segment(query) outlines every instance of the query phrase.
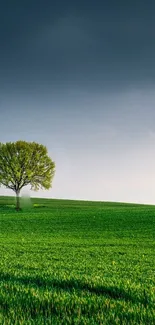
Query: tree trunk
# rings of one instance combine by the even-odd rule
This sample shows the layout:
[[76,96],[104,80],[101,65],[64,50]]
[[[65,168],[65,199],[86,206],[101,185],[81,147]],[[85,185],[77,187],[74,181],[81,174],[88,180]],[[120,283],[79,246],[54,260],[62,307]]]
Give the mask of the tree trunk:
[[21,192],[17,191],[16,194],[16,210],[19,211],[20,209],[20,204],[19,193]]

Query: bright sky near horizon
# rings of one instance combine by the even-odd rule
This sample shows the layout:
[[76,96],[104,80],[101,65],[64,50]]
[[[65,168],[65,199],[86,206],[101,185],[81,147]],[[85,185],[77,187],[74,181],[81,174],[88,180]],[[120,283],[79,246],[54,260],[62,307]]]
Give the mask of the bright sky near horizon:
[[[155,47],[154,38],[155,22],[154,17],[155,3],[144,1],[106,1],[61,1],[41,0],[15,1],[7,0],[2,6],[0,14],[0,142],[22,140],[39,142],[47,146],[49,154],[56,163],[56,172],[51,190],[47,191],[32,192],[30,196],[93,200],[131,202],[155,204],[155,61],[154,57]],[[9,195],[14,193],[0,187],[0,195]]]

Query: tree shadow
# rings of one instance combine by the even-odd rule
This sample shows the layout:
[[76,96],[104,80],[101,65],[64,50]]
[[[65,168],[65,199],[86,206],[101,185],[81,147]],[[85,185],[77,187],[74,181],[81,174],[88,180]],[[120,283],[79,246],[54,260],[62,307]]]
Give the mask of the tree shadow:
[[81,281],[77,279],[65,280],[49,279],[45,279],[41,277],[25,276],[16,276],[4,273],[0,273],[0,281],[5,281],[10,282],[16,284],[20,284],[28,286],[35,287],[43,289],[53,289],[62,290],[70,292],[77,290],[78,291],[84,291],[88,293],[94,294],[98,296],[104,296],[112,299],[129,301],[133,303],[140,303],[145,306],[149,303],[146,293],[143,296],[139,297],[134,295],[131,291],[127,291],[122,288],[115,286],[104,286],[100,285],[94,286],[88,283]]

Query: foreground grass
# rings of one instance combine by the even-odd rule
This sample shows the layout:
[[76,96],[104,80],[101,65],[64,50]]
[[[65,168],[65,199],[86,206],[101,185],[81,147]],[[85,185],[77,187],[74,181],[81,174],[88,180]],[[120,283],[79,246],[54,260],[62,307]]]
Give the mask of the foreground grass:
[[152,206],[91,202],[56,200],[32,199],[32,207],[26,207],[18,213],[14,210],[12,198],[6,198],[0,197],[0,324],[7,325],[38,324],[133,324],[155,324],[155,272],[155,207]]

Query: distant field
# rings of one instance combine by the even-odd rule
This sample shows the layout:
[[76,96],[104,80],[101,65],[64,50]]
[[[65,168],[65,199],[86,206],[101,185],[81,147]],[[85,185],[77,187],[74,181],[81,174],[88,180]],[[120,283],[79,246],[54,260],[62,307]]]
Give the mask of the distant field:
[[77,201],[40,199],[32,199],[32,206],[24,206],[22,211],[17,213],[14,208],[14,199],[10,197],[0,197],[0,325],[23,325],[77,324],[82,325],[86,324],[95,325],[99,324],[108,325],[118,324],[133,325],[141,324],[154,325],[155,319],[155,206]]

